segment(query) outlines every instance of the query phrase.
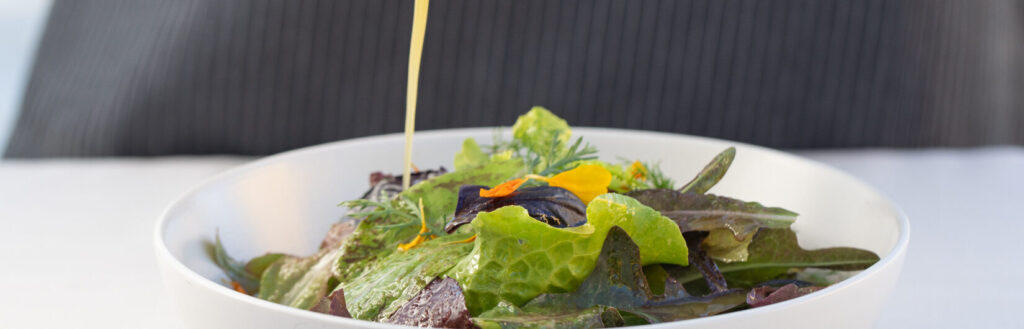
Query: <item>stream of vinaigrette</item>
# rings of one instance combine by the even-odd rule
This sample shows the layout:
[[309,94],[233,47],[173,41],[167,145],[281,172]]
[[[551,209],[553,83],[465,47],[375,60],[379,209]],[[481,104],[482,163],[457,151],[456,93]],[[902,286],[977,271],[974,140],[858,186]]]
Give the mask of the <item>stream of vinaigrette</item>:
[[414,15],[410,45],[408,72],[406,108],[404,136],[405,134],[404,159],[404,164],[402,180],[403,189],[408,189],[410,185],[410,177],[412,166],[412,144],[415,127],[415,122],[418,85],[422,50],[424,41],[428,10],[429,4],[429,0],[415,0],[414,11]]

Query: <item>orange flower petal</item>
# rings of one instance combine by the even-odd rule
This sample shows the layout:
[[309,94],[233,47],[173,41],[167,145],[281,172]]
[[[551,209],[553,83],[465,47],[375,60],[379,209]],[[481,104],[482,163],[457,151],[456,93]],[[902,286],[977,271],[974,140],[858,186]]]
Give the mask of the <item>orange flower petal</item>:
[[479,194],[482,197],[492,198],[503,197],[510,195],[524,183],[526,182],[526,179],[514,179],[505,182],[494,187],[490,189],[485,189],[481,188]]
[[607,193],[607,189],[612,179],[612,175],[608,170],[599,165],[582,165],[573,169],[558,174],[552,177],[548,181],[548,185],[564,188],[572,192],[576,195],[586,204],[599,195]]
[[235,281],[231,281],[230,283],[234,290],[240,293],[248,295],[248,294],[244,288],[237,282]]
[[648,172],[646,167],[639,161],[635,161],[629,168],[629,173],[634,179],[641,180],[645,180]]

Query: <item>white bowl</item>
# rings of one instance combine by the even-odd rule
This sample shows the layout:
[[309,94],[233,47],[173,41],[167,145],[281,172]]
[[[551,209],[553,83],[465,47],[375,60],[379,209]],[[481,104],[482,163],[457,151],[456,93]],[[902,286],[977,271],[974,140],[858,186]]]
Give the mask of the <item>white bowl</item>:
[[[204,251],[203,242],[212,240],[218,228],[227,250],[236,258],[247,259],[270,251],[304,255],[314,253],[329,226],[343,215],[336,203],[358,197],[368,188],[368,174],[373,171],[401,172],[403,136],[395,134],[342,141],[296,150],[258,160],[218,176],[191,190],[168,208],[155,231],[156,257],[167,289],[188,328],[397,328],[394,326],[342,318],[296,309],[236,293],[222,284],[225,277]],[[859,274],[813,294],[769,306],[711,317],[649,326],[660,328],[862,328],[872,327],[901,270],[909,239],[909,221],[893,203],[860,181],[827,166],[778,151],[740,143],[682,135],[614,129],[578,128],[573,132],[599,148],[603,159],[625,158],[658,161],[665,172],[681,183],[687,181],[721,150],[729,146],[737,147],[737,156],[727,175],[711,192],[793,210],[801,214],[794,227],[803,248],[846,246],[868,249],[880,255],[882,260]],[[467,136],[485,144],[491,141],[493,128],[477,128],[418,132],[415,140],[414,161],[420,168],[451,167],[452,158]]]

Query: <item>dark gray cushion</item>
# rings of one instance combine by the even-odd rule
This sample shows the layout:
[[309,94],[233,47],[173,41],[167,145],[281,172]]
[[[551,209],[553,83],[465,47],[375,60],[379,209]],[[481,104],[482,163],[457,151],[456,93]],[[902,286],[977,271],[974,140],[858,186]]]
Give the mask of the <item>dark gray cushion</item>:
[[[962,145],[1024,142],[1024,4],[1014,0],[814,1],[533,0],[471,1],[435,0],[431,4],[420,91],[418,129],[510,124],[531,106],[543,104],[575,125],[645,129],[721,137],[781,148]],[[56,0],[39,50],[19,120],[6,154],[11,157],[195,154],[266,154],[322,142],[402,130],[412,0],[188,0]]]

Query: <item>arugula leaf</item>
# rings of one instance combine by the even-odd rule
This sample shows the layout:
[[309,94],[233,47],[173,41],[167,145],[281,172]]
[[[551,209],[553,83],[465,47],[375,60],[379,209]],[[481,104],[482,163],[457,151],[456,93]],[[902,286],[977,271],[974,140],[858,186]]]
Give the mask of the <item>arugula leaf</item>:
[[512,305],[503,304],[478,316],[472,318],[474,324],[483,329],[508,329],[531,328],[569,328],[582,329],[619,327],[626,324],[619,311],[611,307],[601,306],[596,306],[583,310],[553,308],[539,311],[526,312]]
[[626,194],[659,211],[676,222],[682,232],[703,231],[710,232],[710,236],[704,240],[703,248],[713,258],[724,261],[742,261],[747,259],[747,246],[759,228],[787,228],[796,220],[797,214],[781,208],[767,207],[755,202],[746,202],[739,200],[710,194],[686,193],[665,189],[635,190]]
[[[771,279],[793,268],[821,268],[839,270],[862,270],[878,262],[879,258],[874,252],[856,248],[840,247],[811,250],[805,250],[799,247],[795,233],[789,229],[761,229],[754,237],[748,249],[750,255],[746,261],[729,263],[719,263],[718,268],[728,277],[738,274]],[[695,269],[687,267],[672,274],[681,284],[702,278],[701,274]]]
[[799,287],[795,284],[791,283],[781,287],[763,286],[752,289],[747,295],[746,299],[749,306],[754,307],[758,307],[773,304],[809,294],[824,288],[815,286]]
[[586,209],[588,222],[584,225],[567,228],[555,228],[531,218],[526,209],[518,206],[507,206],[488,213],[480,212],[470,226],[477,236],[472,253],[457,264],[448,274],[462,284],[470,314],[476,314],[495,306],[501,299],[518,306],[543,293],[573,291],[593,269],[605,237],[613,226],[618,226],[636,238],[644,265],[662,263],[685,265],[687,254],[685,243],[676,225],[653,210],[626,196],[615,194],[604,194],[594,199]]
[[237,283],[247,292],[251,294],[259,292],[260,284],[260,277],[266,268],[284,255],[276,253],[270,253],[251,259],[248,263],[243,263],[231,257],[226,251],[218,234],[216,234],[214,243],[207,245],[207,249],[212,253],[212,258],[218,266],[222,269],[229,279]]
[[454,159],[454,166],[456,171],[470,168],[480,166],[487,162],[489,159],[487,155],[483,152],[477,142],[472,138],[468,138],[464,140],[461,151],[457,152]]
[[392,253],[373,264],[359,276],[342,282],[337,289],[344,289],[349,312],[357,319],[381,321],[389,317],[404,304],[415,296],[434,279],[447,271],[459,260],[466,256],[474,245],[467,243],[452,243],[467,239],[470,234],[455,234],[441,237],[424,242],[417,247],[406,251]]
[[730,147],[715,156],[709,164],[694,178],[682,187],[679,191],[683,193],[690,192],[701,194],[705,193],[712,187],[720,181],[727,171],[735,157],[736,151],[734,147]]
[[510,305],[505,309],[498,309],[486,312],[478,317],[473,318],[473,323],[482,329],[553,328],[575,328],[580,329],[621,327],[627,325],[622,315],[612,307],[598,305],[582,311],[565,309],[555,309],[526,313],[514,306]]

